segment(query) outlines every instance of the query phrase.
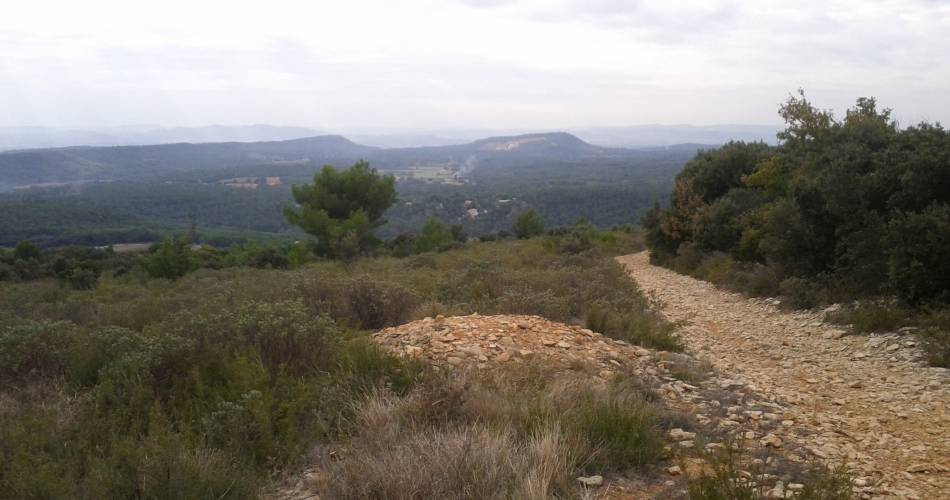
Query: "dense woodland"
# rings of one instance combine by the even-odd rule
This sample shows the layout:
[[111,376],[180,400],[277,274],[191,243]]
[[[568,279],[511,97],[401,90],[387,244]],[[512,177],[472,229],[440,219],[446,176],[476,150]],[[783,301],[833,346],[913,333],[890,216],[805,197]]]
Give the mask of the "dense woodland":
[[[219,246],[252,241],[295,241],[304,236],[282,216],[282,208],[292,203],[290,185],[307,182],[323,165],[311,162],[306,164],[241,166],[180,172],[169,175],[31,189],[0,194],[0,246],[10,247],[27,238],[41,246],[94,245],[135,242],[158,242],[168,233],[181,234],[196,226],[196,242]],[[435,217],[450,225],[461,224],[469,236],[480,236],[509,230],[518,214],[530,208],[536,209],[551,227],[568,225],[582,218],[601,228],[631,223],[669,192],[674,175],[696,151],[696,145],[635,151],[628,150],[622,155],[569,156],[559,159],[550,153],[512,158],[487,156],[472,173],[469,184],[455,185],[408,180],[396,183],[399,200],[384,216],[386,223],[375,229],[378,236],[388,239],[417,232],[429,218]],[[440,148],[417,148],[434,152],[416,151],[380,156],[369,164],[382,170],[407,161],[445,160]],[[265,175],[281,176],[284,184],[244,190],[219,184],[220,179]],[[481,213],[473,218],[466,212],[472,207]],[[353,162],[334,165],[345,168]]]
[[[930,321],[943,325],[948,319],[941,314],[950,302],[950,132],[939,126],[925,123],[901,129],[886,110],[879,109],[874,99],[859,99],[841,120],[813,106],[803,95],[790,98],[779,110],[788,127],[778,135],[782,143],[774,148],[761,143],[731,143],[720,149],[703,152],[688,163],[676,178],[669,207],[652,209],[642,220],[654,261],[759,295],[784,295],[800,306],[857,299],[898,298],[895,307],[934,311]],[[899,327],[897,319],[880,322],[882,328]],[[946,365],[948,352],[942,351],[937,361]],[[947,333],[935,333],[948,345]],[[886,319],[895,317],[879,311]]]

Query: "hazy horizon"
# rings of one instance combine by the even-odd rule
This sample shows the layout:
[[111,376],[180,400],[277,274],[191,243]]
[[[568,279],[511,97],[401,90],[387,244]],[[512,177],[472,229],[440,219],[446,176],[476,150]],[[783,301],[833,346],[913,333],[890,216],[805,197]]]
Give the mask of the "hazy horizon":
[[443,146],[462,144],[490,137],[513,136],[559,132],[569,133],[590,144],[611,147],[644,148],[691,144],[717,146],[733,140],[744,141],[762,141],[775,145],[778,127],[767,125],[724,124],[707,126],[681,125],[646,125],[560,129],[467,129],[463,128],[418,130],[374,129],[324,130],[304,127],[286,127],[263,124],[244,126],[215,125],[203,127],[183,127],[127,126],[84,129],[76,128],[22,127],[0,126],[0,152],[10,150],[81,146],[127,146],[178,143],[206,143],[280,141],[327,135],[340,135],[360,145],[389,148]]
[[407,131],[446,128],[570,129],[600,126],[748,123],[778,126],[777,105],[801,86],[817,106],[840,114],[859,96],[875,96],[903,124],[950,120],[950,65],[939,63],[950,50],[950,4],[933,0],[798,2],[689,1],[678,2],[595,0],[421,0],[402,2],[359,0],[344,3],[181,1],[146,4],[106,0],[83,2],[38,0],[8,5],[0,21],[0,125],[84,128],[149,123],[164,127],[266,123],[334,130],[369,128]]

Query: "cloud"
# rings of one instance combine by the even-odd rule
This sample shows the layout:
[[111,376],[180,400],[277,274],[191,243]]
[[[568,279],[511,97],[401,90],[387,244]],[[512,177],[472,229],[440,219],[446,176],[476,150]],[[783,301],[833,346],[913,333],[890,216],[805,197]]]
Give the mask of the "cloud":
[[305,125],[332,130],[360,126],[536,127],[654,123],[776,122],[775,107],[789,92],[803,85],[819,105],[840,110],[858,96],[875,95],[904,121],[950,119],[950,105],[940,95],[950,85],[950,65],[942,62],[950,49],[950,3],[923,0],[896,1],[812,0],[791,3],[774,1],[538,0],[356,0],[330,3],[276,0],[269,4],[240,0],[177,1],[137,5],[117,0],[93,0],[83,3],[36,0],[7,8],[0,29],[0,124],[97,125],[151,122],[173,125],[256,122]]

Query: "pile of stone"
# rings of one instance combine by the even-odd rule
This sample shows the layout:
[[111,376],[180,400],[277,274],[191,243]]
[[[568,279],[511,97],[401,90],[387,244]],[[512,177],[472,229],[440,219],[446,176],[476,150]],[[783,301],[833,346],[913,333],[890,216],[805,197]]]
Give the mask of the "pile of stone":
[[373,334],[375,340],[390,351],[413,358],[424,359],[439,369],[452,369],[458,367],[476,367],[480,369],[492,369],[509,364],[523,363],[532,359],[543,359],[547,362],[562,363],[596,363],[601,378],[610,378],[623,368],[646,363],[651,359],[649,351],[620,340],[611,339],[585,328],[554,322],[535,316],[513,315],[482,316],[474,314],[467,316],[445,317],[437,316],[382,330]]

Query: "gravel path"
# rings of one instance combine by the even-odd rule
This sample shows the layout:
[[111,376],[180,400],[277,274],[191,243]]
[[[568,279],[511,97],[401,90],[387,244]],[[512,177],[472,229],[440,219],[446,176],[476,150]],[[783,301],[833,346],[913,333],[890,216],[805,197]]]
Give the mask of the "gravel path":
[[913,338],[896,334],[873,336],[847,335],[837,326],[823,323],[821,312],[784,312],[775,308],[774,301],[749,299],[717,288],[711,284],[650,264],[646,251],[618,258],[645,293],[657,298],[667,319],[686,322],[681,333],[693,355],[710,360],[718,370],[787,406],[798,439],[810,453],[831,462],[848,464],[862,484],[867,484],[865,497],[891,497],[929,499],[950,499],[950,370],[924,366]]

